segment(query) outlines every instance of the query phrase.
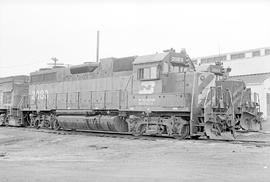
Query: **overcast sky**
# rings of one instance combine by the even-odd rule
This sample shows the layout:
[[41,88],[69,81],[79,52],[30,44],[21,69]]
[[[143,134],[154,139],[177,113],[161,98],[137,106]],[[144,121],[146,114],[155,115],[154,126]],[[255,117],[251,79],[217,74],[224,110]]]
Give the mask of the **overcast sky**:
[[100,29],[100,57],[120,57],[155,53],[172,47],[178,50],[185,47],[190,57],[197,57],[234,51],[270,46],[270,0],[244,1],[238,0],[210,1],[195,0],[189,1],[158,0],[160,1],[134,0],[87,1],[82,0],[56,1],[6,0],[0,0],[0,76],[27,74],[42,67],[47,67],[51,57],[57,57],[62,63],[75,65],[88,61],[95,61],[96,51],[96,31]]

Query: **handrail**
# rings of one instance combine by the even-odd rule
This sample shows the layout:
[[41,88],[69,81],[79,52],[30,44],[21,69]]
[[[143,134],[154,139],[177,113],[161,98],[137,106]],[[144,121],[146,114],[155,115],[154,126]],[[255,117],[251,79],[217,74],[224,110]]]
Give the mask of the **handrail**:
[[[127,88],[129,84],[131,81],[132,79],[133,81],[133,75],[131,75],[128,81],[124,90],[127,90]],[[133,91],[133,88],[132,89]]]
[[195,90],[196,76],[196,72],[194,72],[193,77],[193,85],[192,92],[191,101],[190,116],[190,135],[194,134],[193,133],[193,123],[194,117],[193,119],[194,107],[194,103],[195,99],[194,98],[195,94]]
[[18,104],[18,108],[21,109],[23,108],[21,107],[23,102],[24,96],[22,96]]

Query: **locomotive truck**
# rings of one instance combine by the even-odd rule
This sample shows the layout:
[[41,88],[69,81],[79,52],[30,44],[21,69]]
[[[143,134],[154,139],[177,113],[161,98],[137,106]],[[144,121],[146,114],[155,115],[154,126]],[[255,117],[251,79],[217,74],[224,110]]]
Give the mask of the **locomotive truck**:
[[29,82],[23,84],[28,93],[22,92],[19,106],[14,106],[12,110],[16,110],[16,114],[2,110],[1,119],[3,124],[48,128],[57,130],[61,129],[68,130],[81,130],[129,133],[137,136],[143,135],[171,136],[179,139],[205,137],[215,139],[233,139],[235,135],[235,130],[261,130],[261,114],[258,102],[258,95],[252,94],[250,89],[246,87],[244,82],[240,80],[232,80],[228,78],[230,70],[222,67],[221,63],[204,67],[200,67],[196,70],[191,60],[184,50],[177,52],[173,48],[163,52],[150,55],[125,57],[121,58],[108,58],[102,59],[98,62],[87,62],[79,65],[68,67],[58,67],[43,69],[30,73]]

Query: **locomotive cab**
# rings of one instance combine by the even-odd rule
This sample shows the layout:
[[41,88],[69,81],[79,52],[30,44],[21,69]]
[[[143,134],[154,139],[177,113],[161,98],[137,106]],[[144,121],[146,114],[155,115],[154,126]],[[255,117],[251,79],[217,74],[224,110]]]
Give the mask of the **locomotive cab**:
[[140,56],[136,58],[133,64],[133,95],[130,108],[134,110],[161,111],[159,110],[175,111],[180,110],[184,111],[188,111],[190,106],[188,100],[190,100],[191,96],[185,93],[186,90],[190,89],[191,85],[189,85],[185,88],[184,84],[186,77],[192,73],[192,70],[186,59],[187,54],[186,56],[185,52],[177,53],[172,49],[166,51],[162,53],[157,53],[153,55]]

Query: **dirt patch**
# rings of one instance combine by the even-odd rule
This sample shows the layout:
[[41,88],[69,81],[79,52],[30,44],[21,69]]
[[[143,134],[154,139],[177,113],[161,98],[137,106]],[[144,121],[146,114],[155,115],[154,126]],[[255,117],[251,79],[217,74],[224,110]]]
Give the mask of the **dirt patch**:
[[269,148],[270,136],[251,134],[246,135],[252,139],[260,139],[261,143],[251,142],[227,142],[200,140],[183,140],[181,141],[169,139],[141,140],[134,140],[122,138],[99,137],[79,135],[64,135],[55,133],[35,132],[26,129],[4,128],[0,128],[0,132],[3,137],[0,137],[0,170],[1,182],[19,181],[23,182],[40,181],[61,181],[65,182],[82,181],[100,181],[104,182],[109,181],[129,181],[133,182],[142,181],[153,181],[157,182],[162,181],[219,181],[269,181],[270,177],[270,152]]

